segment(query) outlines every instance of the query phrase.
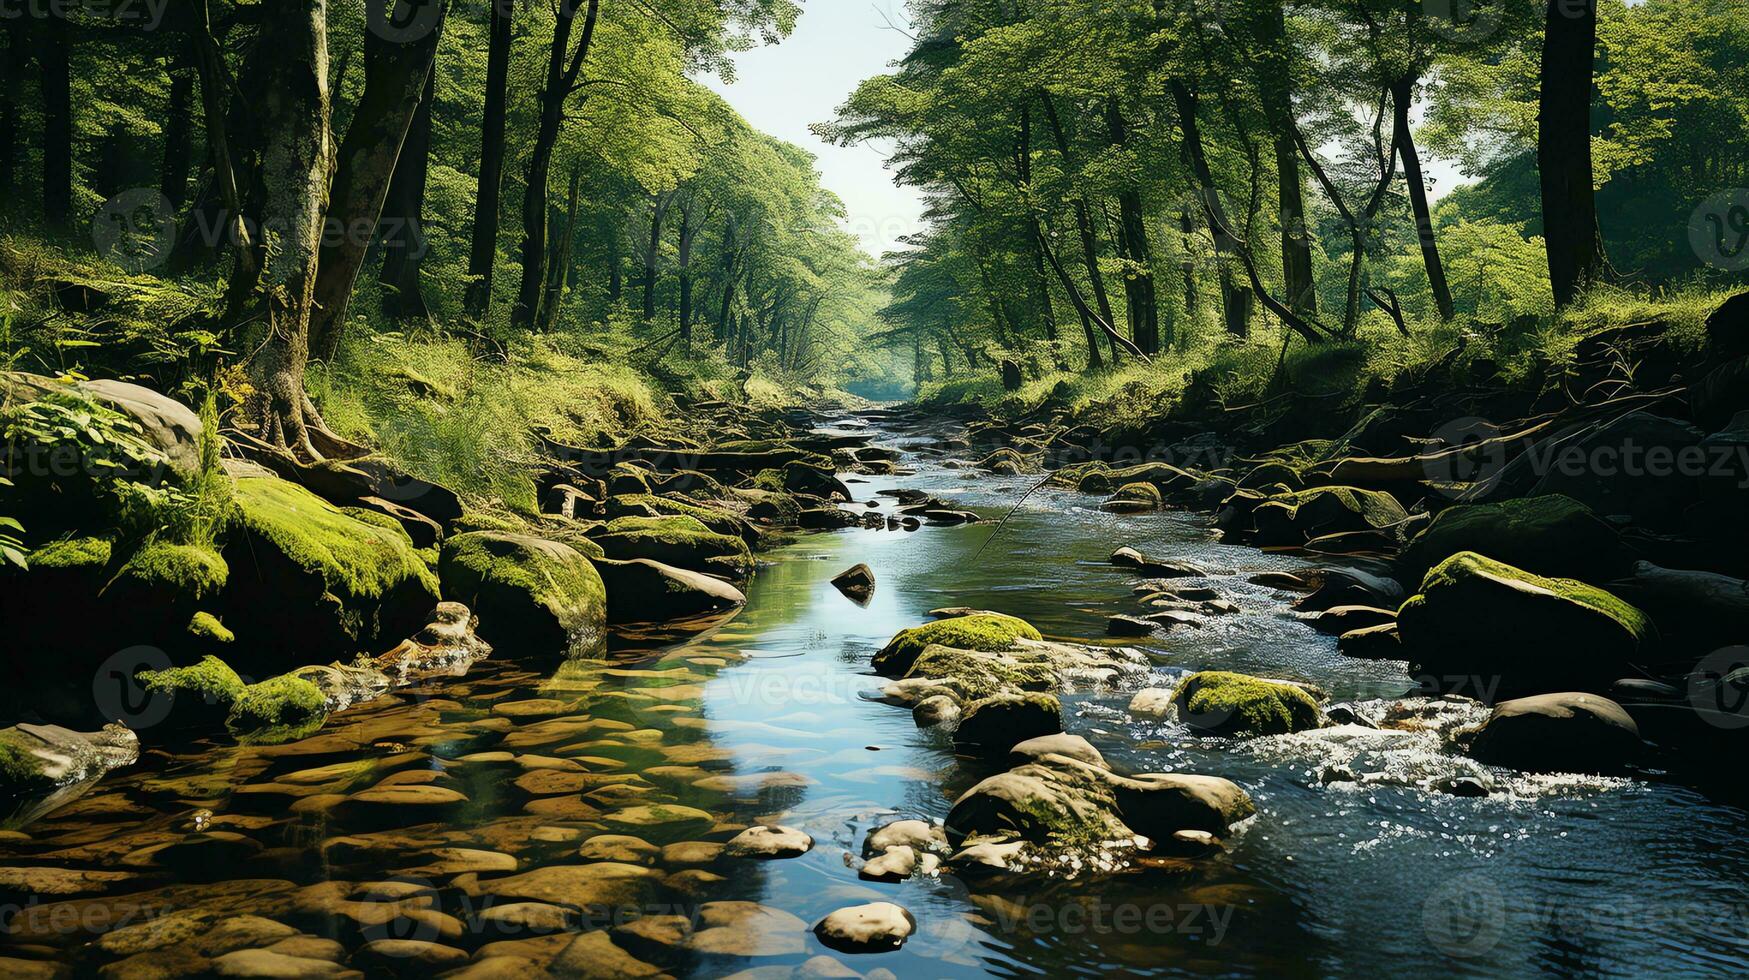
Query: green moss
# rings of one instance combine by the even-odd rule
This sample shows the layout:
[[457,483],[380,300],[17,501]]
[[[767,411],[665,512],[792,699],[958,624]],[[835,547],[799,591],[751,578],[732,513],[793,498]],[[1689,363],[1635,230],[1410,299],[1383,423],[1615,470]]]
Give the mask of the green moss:
[[154,671],[142,671],[137,678],[146,691],[176,694],[184,692],[197,695],[210,704],[232,704],[244,690],[246,686],[236,672],[221,660],[209,655],[195,665]]
[[282,479],[246,478],[236,481],[240,527],[268,541],[295,564],[322,577],[329,592],[348,599],[375,600],[411,579],[418,582],[435,598],[438,592],[436,577],[415,551],[410,538],[393,520],[376,514],[368,521],[334,507],[303,488]]
[[191,618],[187,631],[195,638],[217,643],[226,644],[234,642],[235,636],[215,615],[204,611],[197,611]]
[[751,571],[753,562],[750,550],[741,538],[713,532],[696,518],[675,515],[659,517],[624,517],[607,522],[605,533],[594,538],[609,558],[617,560],[644,558],[699,571],[712,572],[739,577]]
[[1408,519],[1408,513],[1397,500],[1388,493],[1341,486],[1313,488],[1272,495],[1256,505],[1252,513],[1261,543],[1298,543],[1305,538],[1319,535],[1362,530],[1387,530]]
[[1113,496],[1114,500],[1139,502],[1157,508],[1164,507],[1164,499],[1159,489],[1151,483],[1127,483],[1120,487]]
[[757,472],[749,479],[748,484],[752,488],[772,493],[783,493],[787,490],[784,473],[781,469],[765,469]]
[[1289,733],[1319,727],[1322,722],[1322,714],[1316,701],[1305,690],[1292,685],[1225,671],[1205,671],[1190,675],[1180,683],[1173,696],[1182,721],[1194,728],[1223,735],[1264,735]]
[[1454,506],[1440,512],[1406,549],[1403,563],[1412,581],[1418,581],[1435,566],[1461,551],[1478,553],[1523,570],[1549,576],[1612,576],[1624,565],[1624,553],[1616,530],[1583,504],[1564,495],[1555,494],[1484,504]]
[[48,788],[54,784],[43,774],[43,762],[13,730],[0,730],[0,791],[17,794]]
[[109,540],[93,537],[83,537],[51,542],[30,553],[27,560],[32,569],[43,570],[49,569],[82,570],[101,569],[109,564],[112,554],[112,544]]
[[325,701],[319,688],[309,681],[289,675],[282,675],[243,688],[235,697],[226,721],[227,730],[242,743],[268,745],[293,741],[306,737],[320,728],[327,716]]
[[880,673],[887,676],[904,676],[927,647],[937,644],[962,650],[989,652],[1007,649],[1020,639],[1040,640],[1042,636],[1034,627],[1020,619],[996,613],[982,613],[941,620],[902,631],[874,656],[872,666]]
[[147,545],[134,554],[117,575],[117,582],[131,581],[155,592],[166,590],[177,596],[198,599],[219,593],[228,581],[229,569],[223,558],[214,549],[195,545],[181,545],[158,541]]
[[965,699],[982,699],[1007,691],[1047,691],[1055,688],[1059,678],[1049,664],[1020,662],[976,652],[935,644],[924,648],[904,677],[924,677],[943,680]]
[[1152,486],[1161,494],[1193,485],[1198,478],[1194,473],[1164,462],[1153,462],[1115,469],[1106,468],[1088,469],[1079,476],[1076,486],[1082,493],[1097,494],[1108,494],[1127,485],[1140,484]]

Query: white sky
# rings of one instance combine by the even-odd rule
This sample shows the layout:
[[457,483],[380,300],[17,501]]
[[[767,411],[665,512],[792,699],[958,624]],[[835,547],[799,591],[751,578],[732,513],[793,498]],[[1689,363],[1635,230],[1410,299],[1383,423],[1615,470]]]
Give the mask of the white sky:
[[[825,186],[845,201],[849,228],[871,256],[900,248],[899,239],[922,229],[923,201],[916,188],[895,186],[884,162],[892,146],[877,142],[847,148],[828,145],[809,132],[808,125],[832,119],[839,107],[862,80],[885,71],[910,48],[910,38],[888,24],[906,25],[901,0],[806,0],[795,32],[781,44],[761,47],[736,55],[737,81],[727,86],[714,76],[700,80],[723,95],[754,127],[815,153]],[[1429,195],[1439,199],[1464,180],[1453,165],[1422,152],[1426,174],[1435,180]]]
[[713,77],[701,80],[724,96],[754,127],[815,153],[825,186],[845,202],[849,228],[872,256],[899,248],[898,238],[920,231],[923,201],[915,188],[895,186],[884,161],[891,146],[875,143],[846,148],[825,144],[807,130],[811,123],[829,121],[861,80],[884,72],[910,48],[910,38],[888,27],[881,11],[888,11],[894,24],[905,25],[900,0],[806,0],[795,32],[781,44],[757,48],[736,56],[738,76],[730,86]]

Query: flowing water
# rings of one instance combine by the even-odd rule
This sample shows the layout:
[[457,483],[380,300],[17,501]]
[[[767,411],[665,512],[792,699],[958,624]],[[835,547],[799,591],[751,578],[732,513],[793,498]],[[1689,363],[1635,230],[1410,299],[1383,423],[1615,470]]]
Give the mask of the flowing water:
[[[994,522],[907,532],[863,529],[808,535],[766,556],[739,617],[694,638],[622,637],[607,660],[534,671],[503,652],[461,677],[433,681],[339,716],[317,737],[275,749],[196,744],[154,751],[83,799],[0,843],[0,865],[104,869],[136,876],[13,909],[7,956],[94,966],[153,947],[138,942],[85,947],[96,933],[151,924],[172,908],[255,913],[352,947],[383,936],[431,940],[479,955],[484,945],[509,939],[548,956],[570,940],[503,931],[486,910],[529,894],[480,895],[479,883],[532,869],[583,864],[578,844],[601,832],[633,833],[658,846],[692,837],[717,842],[756,819],[804,829],[817,843],[799,859],[728,862],[666,850],[654,863],[667,878],[639,898],[635,914],[697,914],[699,903],[737,898],[786,913],[726,944],[678,952],[659,964],[677,975],[720,976],[754,968],[774,977],[827,950],[800,928],[845,905],[890,900],[912,911],[919,929],[898,953],[834,956],[860,972],[883,967],[897,976],[1374,973],[1741,974],[1749,942],[1749,845],[1744,812],[1659,780],[1524,776],[1483,768],[1445,751],[1437,730],[1478,717],[1459,708],[1431,714],[1427,734],[1370,733],[1353,727],[1246,741],[1197,737],[1174,723],[1136,723],[1124,709],[1134,688],[1163,685],[1189,669],[1220,668],[1313,682],[1339,701],[1397,699],[1413,686],[1399,664],[1352,660],[1286,612],[1288,595],[1245,583],[1251,573],[1305,567],[1302,559],[1217,543],[1204,518],[1179,512],[1124,517],[1099,511],[1095,499],[1047,488],[1028,498],[993,542]],[[867,831],[897,817],[943,818],[955,797],[992,769],[956,755],[946,734],[917,728],[907,711],[878,702],[867,659],[895,633],[945,605],[991,609],[1026,618],[1051,638],[1101,643],[1106,616],[1137,611],[1131,577],[1103,562],[1118,544],[1228,572],[1210,580],[1241,612],[1132,644],[1151,655],[1153,677],[1064,695],[1064,727],[1091,740],[1119,770],[1205,772],[1238,781],[1259,808],[1219,858],[1155,862],[1114,875],[961,880],[951,874],[884,884],[857,878]],[[918,488],[995,519],[1037,480],[946,467],[935,453],[906,457],[907,476],[850,478],[859,502],[894,487]],[[440,917],[374,917],[352,905],[388,902],[384,880],[407,882]],[[453,790],[467,799],[375,804],[358,792],[386,783]],[[866,608],[846,600],[828,580],[857,561],[874,570],[878,591]],[[707,809],[714,826],[635,818],[635,807],[655,801]],[[1494,793],[1477,799],[1438,792],[1439,781],[1464,774],[1493,783]],[[883,433],[883,443],[907,448],[944,433]],[[632,909],[591,909],[586,925],[606,926]]]

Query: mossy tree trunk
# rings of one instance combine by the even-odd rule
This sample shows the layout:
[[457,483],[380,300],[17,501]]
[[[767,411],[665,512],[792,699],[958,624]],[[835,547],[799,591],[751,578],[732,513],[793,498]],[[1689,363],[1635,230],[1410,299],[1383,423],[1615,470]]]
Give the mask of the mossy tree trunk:
[[262,218],[275,247],[267,250],[259,282],[267,333],[249,364],[250,380],[255,389],[250,408],[262,440],[310,459],[320,459],[311,429],[320,424],[304,390],[304,381],[309,352],[309,328],[334,149],[329,124],[330,102],[325,0],[281,0],[263,9],[262,33],[273,41],[258,88],[257,112],[264,139],[261,156]]
[[351,294],[367,251],[376,236],[384,204],[408,132],[430,78],[446,10],[445,0],[437,0],[436,20],[430,28],[405,41],[392,39],[384,31],[366,30],[364,38],[366,84],[341,145],[320,254],[310,327],[312,355],[321,360],[331,360],[337,351]]

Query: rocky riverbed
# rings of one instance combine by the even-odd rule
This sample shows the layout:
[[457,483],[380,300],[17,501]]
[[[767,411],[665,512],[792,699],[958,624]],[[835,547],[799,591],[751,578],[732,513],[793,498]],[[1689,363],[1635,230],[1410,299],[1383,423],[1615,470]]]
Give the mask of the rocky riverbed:
[[[1655,755],[1597,774],[1545,773],[1466,743],[1491,709],[1451,692],[1420,693],[1404,659],[1345,657],[1337,635],[1380,626],[1353,609],[1386,607],[1377,567],[1221,541],[1214,519],[1196,511],[1105,506],[1123,487],[1042,487],[1009,512],[1045,475],[973,447],[960,425],[879,411],[834,419],[820,438],[872,449],[862,473],[842,471],[841,529],[761,549],[741,607],[670,627],[617,625],[558,664],[474,605],[490,656],[447,657],[440,669],[412,670],[325,714],[318,729],[269,744],[240,744],[219,725],[172,738],[148,729],[117,759],[113,736],[83,754],[108,772],[84,793],[0,834],[0,885],[10,900],[0,959],[8,975],[913,976],[1099,972],[1288,973],[1470,968],[1730,973],[1744,948],[1744,813],[1663,777]],[[428,653],[454,615],[438,616],[401,654]],[[833,580],[860,563],[874,585],[849,596]]]

